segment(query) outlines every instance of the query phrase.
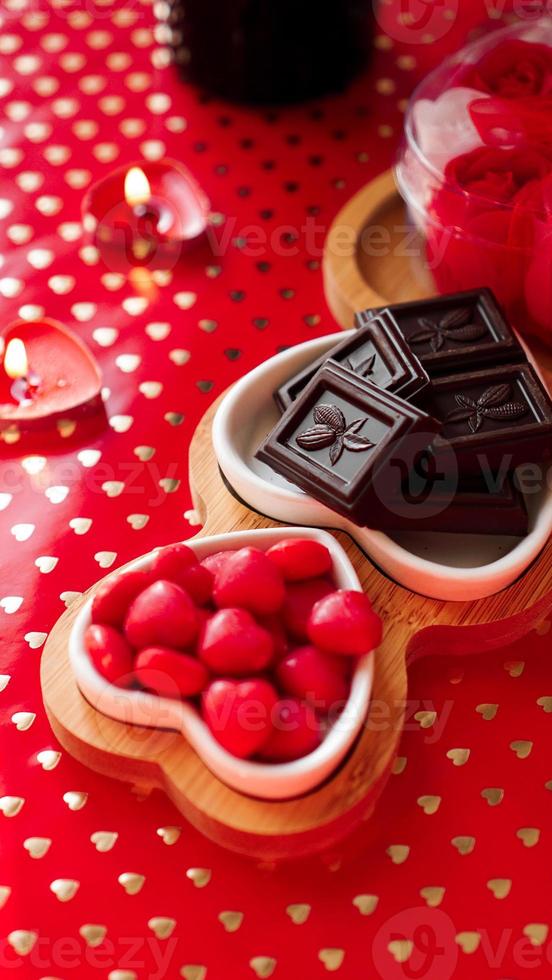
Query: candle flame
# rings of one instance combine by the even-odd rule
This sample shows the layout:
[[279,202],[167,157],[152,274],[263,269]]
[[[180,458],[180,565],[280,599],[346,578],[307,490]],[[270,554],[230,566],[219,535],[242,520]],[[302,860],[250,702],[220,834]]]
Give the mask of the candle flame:
[[29,374],[29,367],[27,354],[24,342],[18,338],[14,338],[9,341],[6,350],[4,360],[4,366],[6,373],[10,378],[15,380],[24,378]]
[[147,176],[140,167],[131,167],[126,175],[124,185],[124,193],[127,204],[131,207],[133,207],[147,203],[151,196],[151,188]]

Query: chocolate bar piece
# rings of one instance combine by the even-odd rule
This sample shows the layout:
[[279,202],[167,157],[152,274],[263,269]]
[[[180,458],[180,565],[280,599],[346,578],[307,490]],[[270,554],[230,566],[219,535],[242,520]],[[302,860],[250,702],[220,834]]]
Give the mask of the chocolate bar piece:
[[429,385],[429,377],[416,355],[407,343],[388,311],[383,311],[369,320],[352,336],[346,338],[326,353],[283,384],[274,394],[275,401],[282,413],[289,407],[327,360],[331,359],[381,388],[388,390],[405,399],[411,399]]
[[477,372],[435,379],[424,400],[424,408],[441,421],[442,429],[433,446],[437,460],[446,452],[455,454],[460,473],[464,475],[480,473],[485,468],[496,471],[506,464],[508,470],[527,463],[540,464],[550,458],[552,446],[552,401],[530,364],[506,365]]
[[398,491],[420,453],[426,451],[440,428],[440,423],[409,403],[334,362],[328,361],[317,373],[257,451],[256,456],[280,474],[335,511],[358,523],[377,526],[377,512],[390,493]]
[[[394,319],[400,331],[431,377],[482,368],[487,364],[494,365],[501,363],[519,363],[525,361],[525,355],[491,290],[484,289],[442,296],[437,298],[393,305],[386,310]],[[383,311],[376,309],[369,309],[355,316],[355,324],[361,329],[375,315]]]
[[524,537],[528,531],[529,518],[524,498],[516,484],[514,475],[509,473],[503,481],[480,478],[457,481],[456,477],[448,480],[444,474],[439,478],[427,481],[421,473],[413,473],[403,486],[400,498],[388,502],[387,511],[379,514],[378,525],[380,529],[395,532],[399,531],[418,532],[441,532],[465,534],[485,534]]

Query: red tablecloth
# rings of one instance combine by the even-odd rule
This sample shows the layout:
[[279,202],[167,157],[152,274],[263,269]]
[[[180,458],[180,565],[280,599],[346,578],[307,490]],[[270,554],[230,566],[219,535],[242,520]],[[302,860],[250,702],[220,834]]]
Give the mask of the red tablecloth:
[[[0,279],[3,321],[46,312],[75,327],[95,351],[104,372],[110,426],[95,443],[0,464],[2,784],[1,797],[1,976],[44,978],[247,980],[255,976],[316,980],[333,971],[343,980],[426,978],[551,976],[552,947],[549,942],[552,776],[549,748],[552,710],[547,625],[510,650],[458,660],[445,656],[418,663],[410,674],[411,713],[437,711],[437,723],[426,729],[412,716],[402,741],[399,765],[355,848],[274,870],[225,853],[195,832],[160,792],[143,799],[127,786],[93,774],[59,749],[43,712],[39,680],[40,647],[65,605],[107,570],[163,543],[194,534],[187,475],[187,446],[199,417],[228,384],[279,348],[335,328],[323,299],[319,262],[323,233],[337,210],[361,185],[389,164],[401,129],[401,112],[417,72],[458,40],[481,15],[451,2],[441,8],[451,30],[434,45],[378,35],[373,69],[344,96],[287,111],[260,113],[201,99],[179,82],[153,32],[153,13],[148,4],[5,3],[1,14]],[[229,240],[220,257],[194,257],[146,297],[100,267],[78,237],[83,189],[115,165],[166,154],[187,162],[227,222]],[[253,256],[241,247],[249,225],[268,234],[269,245]],[[278,236],[297,234],[297,255],[278,248]],[[312,248],[303,231],[307,217],[321,227]],[[403,939],[410,936],[417,945],[409,962]],[[396,10],[383,8],[392,33]],[[148,462],[141,461],[144,445],[156,450]]]

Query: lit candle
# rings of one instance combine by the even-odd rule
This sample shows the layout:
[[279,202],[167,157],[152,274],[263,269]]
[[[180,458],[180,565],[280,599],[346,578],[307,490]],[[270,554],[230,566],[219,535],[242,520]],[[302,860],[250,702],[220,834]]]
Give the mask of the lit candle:
[[[174,214],[164,201],[153,197],[149,180],[141,167],[133,166],[127,172],[124,183],[124,191],[125,201],[132,210],[136,218],[140,219],[142,226],[139,230],[144,230],[144,222],[151,223],[156,233],[160,235],[168,234],[174,220]],[[146,227],[146,231],[150,230]]]
[[143,170],[139,167],[133,166],[128,171],[125,178],[124,187],[124,192],[126,201],[131,207],[135,207],[146,204],[149,200],[151,196],[151,189],[149,181]]
[[174,268],[184,250],[204,238],[210,221],[210,208],[209,201],[189,171],[176,161],[164,160],[119,167],[90,188],[83,199],[83,226],[90,242],[98,249],[105,264],[114,271],[126,273],[137,267],[146,267],[153,270]]
[[11,444],[24,434],[28,439],[30,432],[57,428],[60,434],[74,431],[77,424],[93,418],[95,425],[102,422],[105,414],[101,397],[101,375],[97,363],[82,340],[58,322],[44,318],[36,321],[17,321],[7,326],[0,334],[4,352],[0,368],[0,440]]
[[11,396],[19,405],[31,401],[40,384],[40,377],[30,370],[25,344],[20,338],[14,337],[8,342],[4,358],[4,370],[12,382],[10,389]]

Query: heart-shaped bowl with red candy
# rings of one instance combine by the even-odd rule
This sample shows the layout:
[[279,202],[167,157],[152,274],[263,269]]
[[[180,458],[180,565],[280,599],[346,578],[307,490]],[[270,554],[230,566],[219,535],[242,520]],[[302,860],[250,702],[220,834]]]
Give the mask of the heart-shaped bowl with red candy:
[[381,625],[342,546],[330,533],[318,529],[286,527],[221,534],[155,550],[105,579],[79,613],[69,639],[71,665],[82,694],[100,713],[129,725],[180,731],[210,770],[226,784],[243,793],[265,799],[285,799],[307,793],[329,776],[339,765],[358,736],[367,716],[374,671],[374,650],[381,638]]

